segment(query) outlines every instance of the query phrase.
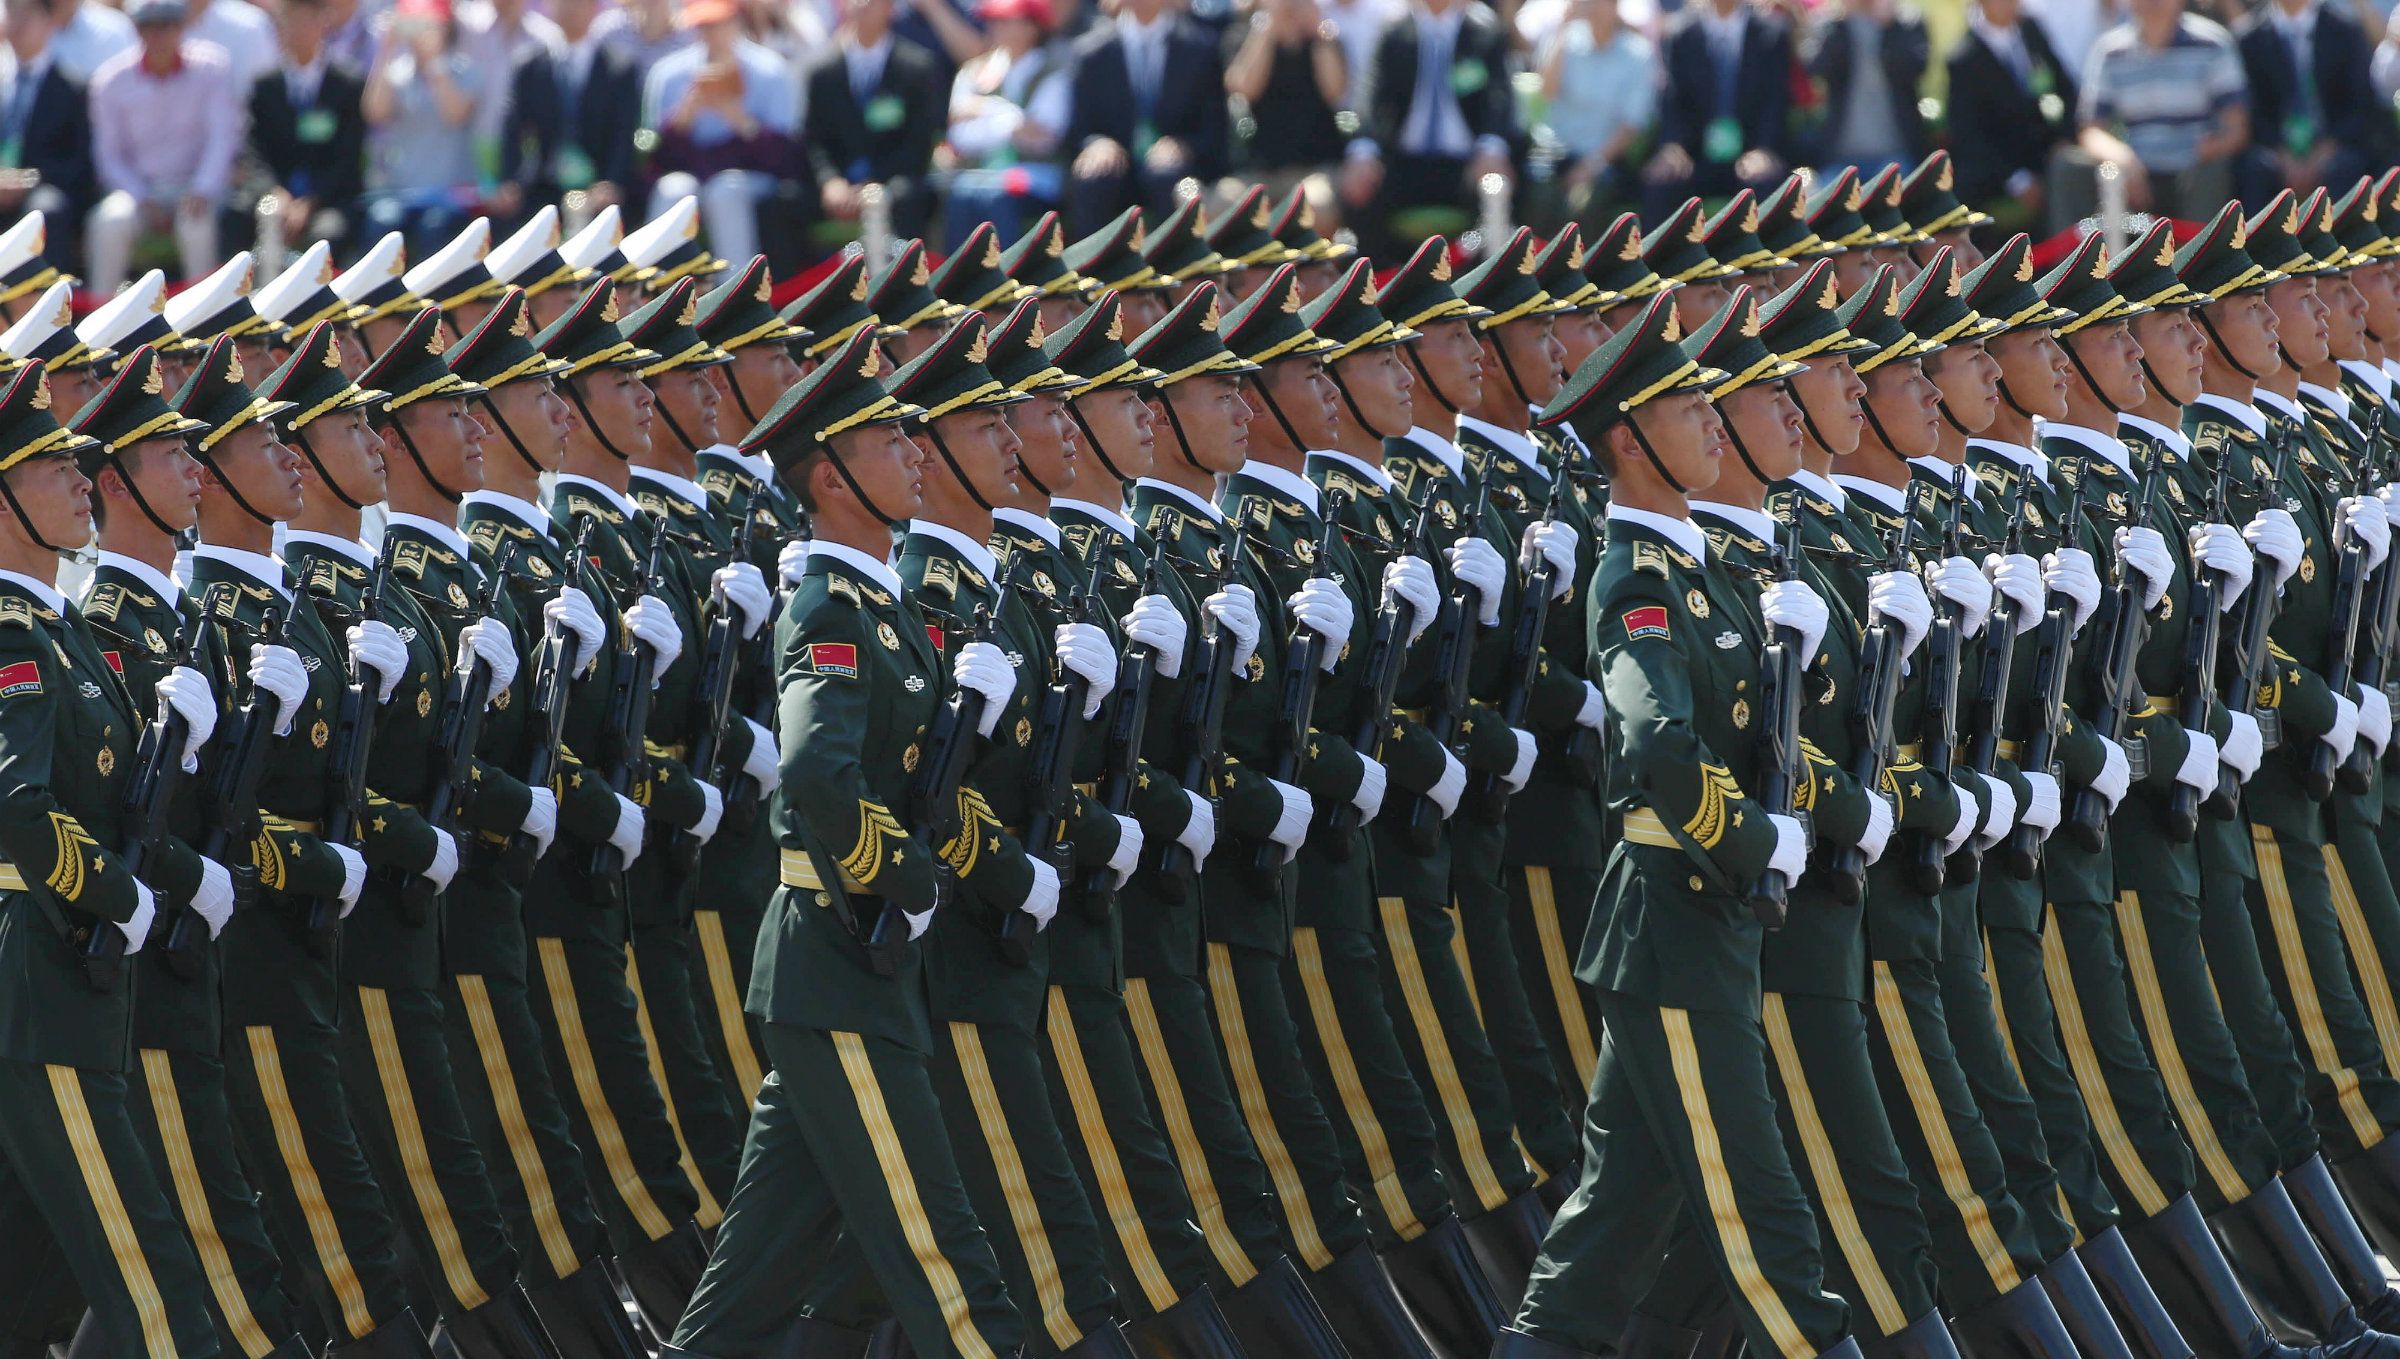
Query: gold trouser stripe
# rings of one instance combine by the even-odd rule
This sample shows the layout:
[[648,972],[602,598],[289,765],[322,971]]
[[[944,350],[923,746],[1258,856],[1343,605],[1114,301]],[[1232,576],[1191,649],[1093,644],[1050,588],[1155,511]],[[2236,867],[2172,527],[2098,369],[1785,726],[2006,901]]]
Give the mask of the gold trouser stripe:
[[978,1027],[972,1023],[952,1021],[949,1025],[952,1041],[974,1110],[1006,1202],[1009,1217],[1032,1278],[1044,1328],[1057,1348],[1066,1351],[1082,1341],[1084,1333],[1069,1311],[1059,1267],[989,1066]]
[[283,1076],[274,1030],[264,1025],[246,1027],[245,1035],[255,1075],[264,1099],[293,1196],[300,1205],[321,1270],[340,1307],[350,1340],[365,1338],[379,1323],[367,1308],[362,1286],[348,1258],[338,1224],[326,1199]]
[[556,937],[537,937],[536,944],[552,1015],[576,1090],[614,1188],[648,1240],[657,1240],[669,1234],[673,1227],[650,1193],[633,1160],[603,1086],[583,1027],[571,969],[566,957],[563,940]]
[[2138,893],[2128,889],[2118,894],[2116,912],[2128,970],[2156,1064],[2189,1143],[2222,1196],[2230,1203],[2245,1199],[2252,1190],[2233,1165],[2206,1107],[2201,1103],[2175,1037],[2173,1016],[2168,1012]]
[[569,1240],[544,1163],[523,1110],[509,1055],[501,1038],[484,976],[460,973],[455,979],[488,1087],[543,1250],[555,1277],[565,1279],[583,1264]]
[[720,911],[695,908],[693,921],[721,1034],[745,1110],[755,1106],[763,1080],[763,1070],[752,1044],[744,1009],[742,991],[734,975]]
[[838,1031],[831,1034],[857,1110],[872,1145],[898,1221],[942,1315],[951,1343],[962,1359],[997,1359],[996,1353],[979,1332],[956,1272],[947,1260],[924,1209],[902,1140],[894,1127],[871,1059],[859,1034]]
[[1451,950],[1455,964],[1466,987],[1470,1004],[1479,1026],[1484,1022],[1478,986],[1474,975],[1469,947],[1464,937],[1463,910],[1454,896],[1451,904],[1444,909],[1452,925]]
[[1781,1295],[1764,1275],[1757,1262],[1718,1139],[1688,1011],[1662,1007],[1659,1014],[1685,1119],[1690,1131],[1713,1229],[1739,1290],[1784,1359],[1811,1359],[1818,1351],[1790,1314]]
[[1794,1041],[1782,994],[1769,992],[1762,996],[1762,1020],[1821,1206],[1851,1272],[1857,1280],[1878,1327],[1885,1336],[1901,1333],[1911,1321],[1892,1291],[1881,1264],[1862,1227]]
[[2389,981],[2390,976],[2365,919],[2360,901],[2337,847],[2329,843],[2323,850],[2334,908],[2353,962],[2353,969],[2382,1047],[2387,1070],[2400,1072],[2400,1006],[2396,1008]]
[[1596,1068],[1596,1049],[1580,986],[1573,974],[1557,906],[1550,868],[1530,865],[1523,870],[1528,899],[1554,1005],[1582,1091],[1589,1092]]
[[[1988,989],[1992,999],[1994,1018],[2012,1070],[2020,1085],[2024,1085],[2024,1076],[1998,975],[1995,953],[1987,930],[1983,937],[1986,976],[1992,979]],[[2081,1247],[2085,1239],[2065,1190],[2063,1179],[2053,1181],[2062,1217],[2071,1232],[2075,1247]]]
[[1887,962],[1873,963],[1874,1002],[1895,1064],[1903,1080],[1913,1114],[1926,1141],[1946,1198],[1959,1215],[1997,1293],[2007,1293],[2023,1281],[1990,1219],[1989,1206],[1973,1186],[1915,1034],[1911,1016]]
[[2357,1074],[2345,1064],[2327,1026],[2293,904],[2280,844],[2271,828],[2252,823],[2251,834],[2261,885],[2287,983],[2313,1065],[2332,1085],[2346,1122],[2362,1147],[2373,1147],[2382,1140],[2383,1132],[2361,1096]]
[[169,1317],[93,1123],[76,1068],[53,1064],[45,1067],[63,1129],[71,1147],[86,1190],[136,1312],[149,1359],[176,1359],[178,1349]]
[[170,1055],[165,1050],[145,1048],[140,1053],[149,1099],[183,1222],[208,1279],[211,1292],[228,1328],[248,1359],[262,1359],[275,1348],[255,1318],[218,1229],[190,1140]]
[[465,1253],[425,1143],[409,1077],[398,1043],[385,991],[361,985],[358,995],[388,1115],[409,1188],[435,1249],[445,1283],[459,1307],[471,1311],[491,1300],[478,1283]]
[[1408,1007],[1417,1037],[1456,1143],[1458,1159],[1467,1172],[1479,1203],[1487,1212],[1503,1206],[1508,1198],[1485,1151],[1475,1110],[1458,1073],[1439,1012],[1434,1006],[1416,947],[1404,898],[1378,897],[1378,905],[1391,962]]
[[1166,1128],[1198,1222],[1213,1255],[1229,1277],[1247,1279],[1258,1272],[1225,1216],[1222,1200],[1180,1086],[1180,1078],[1166,1045],[1145,978],[1128,978],[1125,993],[1126,1015],[1157,1097],[1157,1111]]
[[1650,808],[1638,807],[1624,811],[1622,818],[1622,838],[1628,842],[1658,847],[1677,848],[1681,846],[1660,816]]
[[627,983],[635,1003],[637,1024],[643,1041],[649,1073],[663,1106],[676,1141],[680,1166],[699,1201],[694,1220],[704,1228],[712,1229],[722,1221],[722,1211],[701,1174],[680,1125],[679,1113],[664,1069],[662,1053],[657,1041],[642,988],[634,949],[628,944],[624,950]]
[[2055,907],[2049,907],[2043,933],[2044,973],[2063,1047],[2094,1128],[2120,1179],[2129,1187],[2144,1217],[2154,1216],[2169,1206],[2169,1200],[2131,1143],[2090,1036]]
[[1212,942],[1207,945],[1209,988],[1230,1070],[1249,1130],[1273,1181],[1302,1261],[1312,1273],[1334,1261],[1315,1222],[1305,1185],[1276,1124],[1253,1051],[1228,945]]
[[1070,1008],[1061,989],[1053,985],[1049,993],[1046,1021],[1058,1077],[1067,1091],[1102,1200],[1127,1261],[1152,1311],[1162,1313],[1181,1299],[1149,1241],[1146,1224],[1135,1201],[1107,1123],[1106,1112],[1093,1085]]
[[1351,1055],[1327,977],[1316,930],[1308,926],[1293,931],[1292,950],[1309,1004],[1311,1019],[1345,1111],[1374,1181],[1372,1187],[1394,1233],[1401,1241],[1412,1241],[1427,1230],[1415,1215],[1375,1109]]

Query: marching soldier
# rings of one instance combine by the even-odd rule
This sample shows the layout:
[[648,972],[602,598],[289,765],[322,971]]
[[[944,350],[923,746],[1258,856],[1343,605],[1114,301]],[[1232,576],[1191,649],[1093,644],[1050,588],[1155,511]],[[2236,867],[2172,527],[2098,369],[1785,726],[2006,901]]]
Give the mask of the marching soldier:
[[868,281],[865,304],[879,318],[884,346],[894,362],[906,363],[939,339],[966,309],[936,294],[923,242],[911,239],[898,244],[891,262]]
[[1066,265],[1067,242],[1059,213],[1046,211],[1024,235],[1002,252],[1002,268],[1010,279],[1035,290],[1041,301],[1041,315],[1045,330],[1053,336],[1061,332],[1094,301],[1099,290],[1095,282]]
[[1117,295],[1127,336],[1144,335],[1163,318],[1173,301],[1176,283],[1163,275],[1144,258],[1145,232],[1142,210],[1137,206],[1129,208],[1107,226],[1069,245],[1061,258],[1065,268],[1104,291]]

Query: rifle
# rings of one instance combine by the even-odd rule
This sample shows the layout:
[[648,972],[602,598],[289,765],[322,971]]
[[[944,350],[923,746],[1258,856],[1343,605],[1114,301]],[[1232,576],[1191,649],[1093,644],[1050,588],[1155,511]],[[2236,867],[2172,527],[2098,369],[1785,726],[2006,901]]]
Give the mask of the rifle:
[[[544,638],[536,659],[529,689],[535,740],[524,778],[528,786],[547,787],[558,765],[564,742],[576,644],[572,635],[545,621]],[[519,831],[511,834],[497,861],[500,878],[520,890],[530,881],[539,855],[539,844],[532,835]],[[569,559],[579,566],[588,562],[596,520],[584,515]]]
[[[690,752],[693,775],[718,789],[730,808],[735,783],[752,790],[756,786],[724,767],[725,738],[735,718],[730,701],[745,645],[740,636],[735,612],[721,588],[711,585],[712,616],[705,635],[695,696],[698,718]],[[689,831],[677,831],[668,845],[671,862],[679,878],[698,870],[703,842]],[[729,562],[748,562],[754,520],[749,511],[749,492],[737,488],[732,506],[740,519]]]
[[[2178,719],[2188,730],[2206,730],[2214,695],[2222,635],[2221,608],[2225,581],[2221,572],[2195,570],[2188,600],[2190,616]],[[2179,782],[2170,795],[2165,824],[2166,833],[2176,842],[2188,842],[2197,835],[2202,799],[2200,791]],[[2205,510],[2207,524],[2227,522],[2230,459],[2219,459]]]
[[[329,780],[333,793],[324,819],[322,839],[356,849],[356,829],[367,803],[366,779],[372,744],[376,701],[373,692],[379,681],[355,660],[348,667],[347,681],[330,745]],[[331,957],[344,908],[339,898],[309,897],[304,904],[304,940],[311,957]],[[388,534],[360,601],[359,618],[364,621],[382,621],[397,540]]]
[[[1894,709],[1907,657],[1901,651],[1902,632],[1886,619],[1870,624],[1862,650],[1861,679],[1850,713],[1856,748],[1851,773],[1870,795],[1879,795],[1897,744],[1893,727]],[[1827,868],[1830,889],[1841,904],[1854,904],[1863,899],[1867,869],[1864,851],[1855,844],[1836,849]],[[1886,573],[1911,569],[1919,487],[1912,485],[1904,498],[1900,521],[1881,568]]]
[[[1525,592],[1510,641],[1505,684],[1498,703],[1500,715],[1510,728],[1523,728],[1526,705],[1541,668],[1541,643],[1545,634],[1556,577],[1556,567],[1546,558],[1537,558],[1527,573]],[[1470,777],[1462,804],[1484,824],[1498,824],[1504,817],[1510,796],[1497,772],[1481,771]],[[1553,479],[1540,523],[1556,523],[1566,487],[1564,476]]]
[[[1406,604],[1395,598],[1379,607],[1363,667],[1368,695],[1352,737],[1353,748],[1379,759],[1391,725],[1395,697],[1414,620],[1408,617]],[[1321,843],[1327,855],[1338,861],[1347,861],[1353,850],[1351,834],[1361,824],[1358,806],[1345,801],[1320,814],[1319,825],[1327,832]],[[1406,540],[1411,547],[1429,543],[1433,503],[1430,496],[1420,510]]]
[[[1966,768],[1989,779],[1998,763],[2000,734],[2013,667],[2013,657],[2020,630],[2012,610],[2000,606],[1988,623],[1982,642],[1979,673],[1974,697],[1968,708]],[[2000,553],[2011,556],[2021,553],[2031,473],[2018,477]],[[1946,862],[1947,880],[1964,884],[1978,880],[1984,854],[1973,836]]]
[[[2075,629],[2070,607],[2052,603],[2046,611],[2035,659],[2034,686],[2038,726],[2026,745],[2022,767],[2048,772],[2055,781],[2061,771],[2056,749],[2066,710],[2066,687],[2073,662]],[[2021,824],[2012,831],[2003,848],[2003,865],[2012,877],[2028,881],[2039,867],[2044,837],[2037,827]],[[2079,477],[2069,496],[2062,523],[2060,547],[2072,547],[2083,517],[2088,482]]]
[[[946,906],[956,893],[956,870],[940,856],[938,847],[955,839],[960,832],[959,793],[984,715],[985,697],[963,686],[954,687],[935,719],[909,790],[914,821],[935,851],[935,909]],[[896,903],[886,899],[864,945],[879,975],[892,975],[910,932],[904,915]],[[1013,565],[1003,578],[992,601],[975,612],[970,640],[988,643],[1014,592],[1016,574]]]
[[[2334,634],[2327,650],[2326,684],[2334,694],[2347,697],[2352,686],[2353,661],[2357,651],[2369,570],[2366,547],[2343,524],[2336,529],[2334,550],[2339,562],[2333,599]],[[2338,757],[2332,746],[2320,741],[2311,746],[2309,763],[2302,784],[2303,794],[2318,802],[2331,795],[2340,773],[2346,772],[2349,757],[2366,745],[2362,740]],[[2366,768],[2361,767],[2354,792],[2363,792],[2367,785]]]
[[[2114,615],[2103,667],[2106,698],[2092,728],[2101,736],[2115,742],[2129,717],[2131,702],[2140,687],[2135,665],[2148,628],[2142,605],[2144,588],[2140,575],[2120,560],[2113,593]],[[2078,790],[2063,828],[2078,848],[2094,853],[2104,847],[2109,805],[2098,792],[2088,787]],[[2137,527],[2148,524],[2159,478],[2140,468],[2141,488],[2126,523]]]
[[[1468,602],[1470,587],[1460,583],[1444,598],[1437,616],[1436,674],[1440,682],[1426,724],[1430,733],[1447,749],[1455,739],[1469,704],[1468,685],[1473,659],[1477,612]],[[1409,798],[1400,822],[1408,850],[1420,856],[1432,853],[1438,844],[1443,816],[1430,797],[1418,793]],[[1459,542],[1477,536],[1488,502],[1489,482],[1479,485],[1476,500],[1462,522]]]
[[[1104,739],[1103,768],[1097,783],[1096,797],[1103,809],[1118,816],[1126,812],[1139,785],[1141,752],[1147,726],[1150,692],[1156,673],[1157,653],[1146,644],[1126,648],[1121,660]],[[1116,890],[1113,872],[1104,864],[1085,870],[1074,883],[1070,901],[1089,923],[1104,923],[1114,906]],[[1102,545],[1092,562],[1090,595],[1095,598],[1116,547],[1113,538]],[[1144,596],[1158,591],[1161,556],[1153,552],[1145,568],[1141,592]]]
[[[1795,816],[1797,790],[1807,775],[1799,728],[1804,686],[1800,638],[1796,629],[1778,628],[1761,655],[1761,725],[1768,744],[1758,798],[1771,814]],[[1749,888],[1746,899],[1753,915],[1765,928],[1779,929],[1787,918],[1790,881],[1782,871],[1770,868],[1762,872]],[[1776,547],[1776,582],[1797,581],[1800,556],[1797,515],[1784,525],[1784,541]],[[1808,834],[1808,821],[1802,816],[1803,834]]]
[[[2258,723],[2263,751],[2280,746],[2280,714],[2274,709],[2261,710],[2257,703],[2261,674],[2270,657],[2270,631],[2279,610],[2279,591],[2272,582],[2255,582],[2243,602],[2244,613],[2237,643],[2235,674],[2227,689],[2228,706],[2251,716]],[[2230,767],[2220,769],[2217,787],[2203,805],[2207,814],[2216,819],[2229,819],[2237,813],[2241,780]],[[2283,477],[2289,444],[2278,438],[2272,465],[2267,475],[2254,487],[2262,509],[2272,504]]]
[[[140,878],[151,854],[168,834],[168,819],[183,776],[182,755],[190,725],[162,695],[154,718],[139,737],[132,772],[122,799],[124,834],[118,854],[125,871]],[[113,993],[122,982],[127,934],[107,922],[95,920],[85,924],[79,950],[86,981],[96,993]],[[196,618],[187,618],[179,634],[174,666],[196,669],[202,664],[204,628]]]
[[[1185,687],[1178,725],[1187,754],[1180,776],[1185,790],[1214,788],[1223,764],[1222,720],[1232,682],[1233,638],[1204,610],[1197,676]],[[1155,860],[1159,893],[1171,904],[1181,904],[1189,896],[1196,869],[1187,848],[1172,840],[1158,849]],[[1211,593],[1221,592],[1231,583],[1247,550],[1248,503],[1238,503],[1232,524],[1234,534],[1222,552]]]
[[[605,783],[618,795],[629,795],[639,785],[647,763],[645,739],[652,696],[653,649],[626,629],[612,669],[608,719],[603,735],[606,754],[600,766]],[[592,847],[585,868],[598,907],[609,910],[625,904],[627,894],[623,853],[613,844],[603,843]],[[654,531],[640,569],[644,592],[663,597],[669,587],[661,575],[661,555],[667,534]]]
[[[1935,613],[1925,645],[1927,659],[1927,691],[1921,731],[1921,763],[1940,778],[1951,778],[1956,764],[1956,705],[1963,662],[1961,624],[1957,607],[1935,594]],[[1930,896],[1940,892],[1949,880],[1942,838],[1930,831],[1910,835],[1909,855],[1905,865],[1911,889]],[[1953,487],[1942,539],[1941,554],[1944,559],[1962,555],[1963,506],[1967,497],[1963,466]]]
[[[224,865],[232,878],[236,914],[256,903],[260,875],[247,850],[261,818],[255,794],[263,773],[279,704],[271,694],[261,694],[254,685],[230,733],[218,734],[225,756],[202,804],[204,831],[197,849],[202,856]],[[205,941],[205,927],[188,908],[179,911],[165,943],[164,961],[173,974],[186,982],[198,979],[204,966],[199,949]],[[261,644],[288,645],[297,605],[269,604],[262,615],[260,633]],[[207,618],[219,589],[213,587],[200,606],[200,618]]]
[[[2368,638],[2355,674],[2361,688],[2381,690],[2389,701],[2396,687],[2392,680],[2395,643],[2400,641],[2400,562],[2387,558],[2379,573],[2371,608]],[[2354,793],[2368,790],[2376,760],[2373,750],[2362,741],[2354,747],[2339,776],[2341,789]]]
[[[1281,675],[1273,744],[1266,771],[1272,779],[1295,784],[1307,746],[1317,691],[1324,671],[1324,637],[1295,624]],[[1338,518],[1348,498],[1348,492],[1336,488],[1325,493],[1316,556],[1308,578],[1315,581],[1330,577],[1332,552],[1339,532]],[[1243,869],[1253,889],[1268,894],[1278,887],[1286,859],[1283,847],[1270,840],[1252,845]]]
[[[1074,844],[1067,830],[1074,803],[1074,775],[1090,682],[1060,665],[1058,677],[1046,686],[1037,716],[1028,764],[1029,810],[1023,842],[1028,852],[1051,863],[1063,887],[1070,883]],[[1029,962],[1034,921],[1022,911],[1009,911],[1002,921],[1000,945],[1003,956],[1018,966]],[[1089,585],[1070,590],[1066,612],[1074,622],[1097,624],[1100,616],[1098,589],[1101,578],[1096,570]],[[1108,548],[1103,547],[1094,566],[1105,566]]]

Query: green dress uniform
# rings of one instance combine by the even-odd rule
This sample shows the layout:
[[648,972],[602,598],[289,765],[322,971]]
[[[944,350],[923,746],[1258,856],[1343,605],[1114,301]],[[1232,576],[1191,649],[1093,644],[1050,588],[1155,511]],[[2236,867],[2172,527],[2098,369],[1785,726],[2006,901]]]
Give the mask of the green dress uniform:
[[[1022,850],[1010,841],[986,858],[987,825],[937,846],[903,826],[912,769],[950,683],[922,614],[887,567],[862,553],[820,540],[777,632],[782,779],[772,808],[784,883],[769,914],[749,1001],[763,1023],[770,1067],[750,1123],[742,1170],[708,1270],[675,1337],[675,1351],[733,1359],[774,1354],[860,1353],[867,1327],[895,1315],[918,1354],[978,1359],[1015,1353],[1025,1333],[964,1187],[932,1075],[933,1032],[921,943],[897,941],[879,961],[864,942],[885,907],[918,915],[936,907],[937,865],[948,865],[964,888],[981,893],[985,876],[1015,867],[1023,891]],[[923,410],[893,401],[879,381],[872,333],[859,332],[781,399],[744,446],[778,456],[779,470],[819,452],[820,432],[919,418]],[[950,908],[970,916],[976,908],[962,897]]]
[[[135,880],[109,846],[122,843],[122,779],[131,777],[142,722],[79,612],[45,583],[12,573],[0,577],[0,761],[10,792],[0,831],[10,861],[0,893],[0,1058],[0,1213],[16,1257],[48,1235],[94,1317],[108,1352],[164,1359],[221,1353],[209,1310],[210,1286],[142,1141],[133,1111],[134,995],[145,969],[130,967],[117,987],[101,992],[83,975],[81,937],[135,919],[143,903]],[[49,413],[45,373],[39,364],[19,368],[0,399],[0,472],[38,456],[73,456],[90,441],[62,430]],[[48,1342],[46,1295],[25,1294],[0,1312],[0,1338],[30,1349]],[[197,882],[197,863],[185,854],[183,888]],[[155,377],[155,357],[137,350],[143,373]]]

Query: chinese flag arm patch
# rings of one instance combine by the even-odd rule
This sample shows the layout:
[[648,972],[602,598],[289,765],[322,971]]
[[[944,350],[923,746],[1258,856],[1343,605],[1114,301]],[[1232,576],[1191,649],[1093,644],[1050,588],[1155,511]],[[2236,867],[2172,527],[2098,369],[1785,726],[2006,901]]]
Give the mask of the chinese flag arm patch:
[[14,697],[23,694],[39,694],[42,690],[42,679],[38,662],[26,660],[0,667],[0,698]]
[[810,643],[809,656],[812,669],[820,675],[856,678],[858,672],[857,648],[853,643]]
[[1669,636],[1667,610],[1662,606],[1647,606],[1628,610],[1621,616],[1628,640],[1656,639],[1665,641]]

